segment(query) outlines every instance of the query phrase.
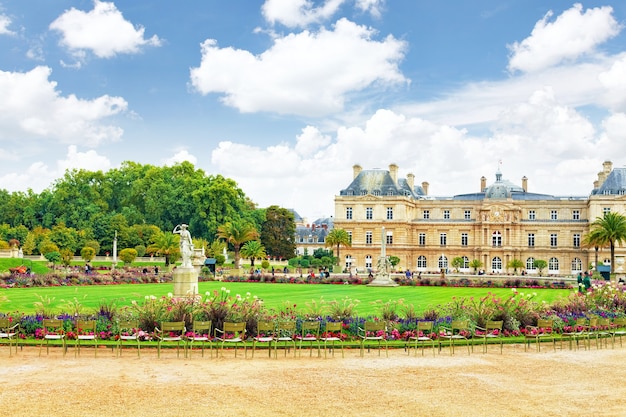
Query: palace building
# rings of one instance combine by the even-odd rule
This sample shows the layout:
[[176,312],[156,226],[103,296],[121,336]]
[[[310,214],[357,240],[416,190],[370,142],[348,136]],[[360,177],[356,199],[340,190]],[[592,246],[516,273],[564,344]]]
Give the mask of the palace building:
[[[451,269],[453,258],[463,258],[462,272],[473,272],[471,265],[479,261],[485,273],[501,273],[514,272],[506,266],[513,260],[521,260],[527,274],[538,274],[533,261],[542,259],[548,263],[544,275],[570,275],[593,268],[598,254],[598,260],[607,266],[610,262],[609,248],[585,248],[583,237],[588,233],[591,223],[608,211],[626,213],[626,168],[613,168],[612,163],[607,160],[593,185],[593,189],[588,196],[556,196],[528,192],[528,178],[522,177],[520,186],[504,179],[499,169],[496,173],[494,182],[489,185],[485,177],[480,178],[480,188],[478,192],[447,197],[430,197],[428,183],[415,184],[415,176],[409,173],[406,178],[398,178],[398,166],[392,163],[387,170],[365,170],[355,164],[351,183],[335,197],[334,227],[346,230],[352,239],[351,247],[342,251],[342,265],[351,270],[364,271],[375,267],[384,238],[387,255],[399,257],[400,261],[397,269],[425,272],[436,272]],[[616,272],[623,272],[626,248],[616,247]]]

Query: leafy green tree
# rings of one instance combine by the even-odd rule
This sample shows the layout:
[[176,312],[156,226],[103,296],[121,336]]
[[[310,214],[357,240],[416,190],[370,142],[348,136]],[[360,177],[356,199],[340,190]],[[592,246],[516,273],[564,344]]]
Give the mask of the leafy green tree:
[[472,259],[474,260],[470,261],[469,266],[474,269],[474,272],[475,274],[479,271],[477,270],[483,266],[483,263],[478,259]]
[[543,271],[547,266],[547,262],[544,260],[539,259],[535,259],[533,263],[533,265],[539,272],[539,276],[542,276]]
[[463,266],[464,264],[464,259],[461,257],[454,257],[451,262],[451,266],[456,269],[457,273]]
[[325,242],[326,247],[336,247],[337,251],[337,262],[341,263],[340,254],[340,247],[351,247],[351,239],[349,234],[343,229],[332,229],[326,237]]
[[94,248],[89,246],[86,246],[81,249],[80,255],[81,253],[81,258],[88,262],[92,261],[95,256],[95,252]]
[[44,240],[46,241],[41,242],[38,248],[40,253],[41,254],[45,257],[47,253],[54,252],[58,252],[60,251],[58,246],[53,242],[49,240]]
[[250,259],[251,263],[251,267],[254,267],[254,263],[255,259],[261,259],[266,257],[266,253],[264,247],[259,240],[251,240],[242,245],[241,250],[240,249],[241,256],[245,258]]
[[598,244],[607,243],[610,248],[611,269],[611,273],[615,273],[615,245],[626,241],[626,217],[620,213],[612,212],[604,213],[604,216],[595,220],[590,226],[590,233]]
[[61,257],[61,261],[64,266],[69,267],[73,259],[73,252],[69,249],[62,249],[60,253]]
[[396,256],[389,256],[389,262],[390,262],[392,267],[395,268],[400,262],[400,258]]
[[313,257],[318,258],[320,259],[324,257],[328,257],[332,258],[333,256],[332,251],[327,249],[322,248],[318,248],[314,250]]
[[119,252],[119,259],[123,261],[125,265],[130,265],[136,259],[138,254],[136,250],[132,248],[125,248]]
[[52,251],[44,254],[44,256],[48,261],[54,265],[61,261],[61,253],[57,251]]
[[95,240],[87,240],[84,245],[84,247],[89,247],[93,249],[94,251],[94,255],[92,256],[96,256],[99,253],[100,249],[100,244]]
[[512,269],[513,269],[515,275],[516,273],[517,275],[517,270],[523,268],[524,268],[524,262],[518,259],[512,259],[506,264],[507,268]]
[[218,227],[217,231],[219,238],[224,240],[233,247],[235,268],[239,268],[240,262],[240,249],[243,244],[251,240],[258,238],[258,232],[251,223],[240,220],[234,220]]
[[583,247],[590,248],[594,248],[595,254],[595,264],[596,270],[599,263],[599,252],[600,248],[604,248],[608,245],[608,241],[602,232],[600,228],[591,230],[583,238],[581,244]]
[[265,212],[265,220],[262,225],[261,229],[260,238],[262,243],[265,247],[268,255],[275,258],[284,259],[288,259],[294,256],[296,250],[295,239],[295,224],[293,211],[273,205],[267,208]]
[[147,252],[158,254],[165,257],[165,265],[167,266],[175,262],[178,257],[180,252],[179,245],[179,235],[172,233],[167,233],[161,232],[154,236],[151,245],[147,247]]
[[79,232],[75,229],[66,227],[65,224],[61,223],[52,227],[49,235],[49,239],[56,244],[59,248],[63,249],[67,249],[74,253],[75,253],[78,247],[80,236]]

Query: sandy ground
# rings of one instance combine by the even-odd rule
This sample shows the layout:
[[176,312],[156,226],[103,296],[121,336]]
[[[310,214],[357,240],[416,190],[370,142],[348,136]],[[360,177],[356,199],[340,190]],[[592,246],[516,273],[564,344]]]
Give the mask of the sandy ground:
[[283,356],[280,351],[277,359],[267,357],[267,350],[257,351],[254,358],[245,357],[240,349],[236,358],[232,349],[218,358],[194,352],[191,358],[177,357],[174,350],[164,350],[159,360],[154,349],[142,349],[140,358],[132,351],[124,351],[122,357],[116,357],[110,348],[99,348],[95,359],[93,348],[83,349],[77,358],[71,347],[65,358],[57,347],[39,357],[38,348],[28,347],[9,358],[7,346],[0,347],[0,414],[8,416],[227,416],[372,416],[590,416],[626,416],[626,346],[621,348],[617,347],[586,350],[553,349],[544,345],[539,353],[534,348],[525,353],[523,345],[505,346],[503,355],[495,345],[485,354],[477,346],[472,354],[458,348],[453,356],[445,349],[434,356],[430,350],[416,356],[399,349],[389,351],[389,358],[374,349],[361,358],[357,349],[346,350],[344,359],[338,350],[335,356],[310,357],[306,350],[301,357]]

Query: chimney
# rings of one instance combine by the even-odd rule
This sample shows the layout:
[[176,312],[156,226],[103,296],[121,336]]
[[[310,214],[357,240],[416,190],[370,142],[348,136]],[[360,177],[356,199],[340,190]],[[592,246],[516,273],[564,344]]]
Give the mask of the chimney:
[[428,195],[428,191],[429,183],[427,182],[422,182],[422,189],[424,190],[424,194],[427,195]]
[[486,188],[486,177],[484,176],[483,175],[480,179],[480,192],[484,192]]
[[408,174],[407,175],[407,183],[412,192],[414,188],[414,182],[415,178],[414,174],[410,173]]
[[605,161],[603,164],[603,170],[599,173],[598,174],[598,181],[599,187],[601,187],[608,176],[611,172],[612,168],[612,162],[610,161]]
[[389,172],[392,179],[394,183],[394,184],[398,185],[397,184],[398,166],[395,164],[390,164],[389,167]]
[[362,167],[360,165],[356,164],[353,167],[353,179],[356,179],[357,177],[361,172],[362,171]]
[[528,180],[526,176],[525,176],[523,177],[522,178],[522,189],[526,192],[528,191],[528,187],[527,186]]
[[593,182],[593,185],[594,189],[598,189],[599,187],[599,181],[597,180]]

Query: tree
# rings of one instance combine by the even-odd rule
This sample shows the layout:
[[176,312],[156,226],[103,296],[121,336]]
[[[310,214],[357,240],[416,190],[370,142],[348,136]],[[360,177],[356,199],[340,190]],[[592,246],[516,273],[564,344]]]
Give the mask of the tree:
[[259,240],[252,240],[245,243],[241,248],[240,252],[242,257],[250,259],[251,263],[251,267],[254,267],[254,263],[255,259],[266,258],[266,252],[264,247]]
[[119,259],[123,261],[125,265],[130,265],[137,257],[137,252],[135,249],[131,248],[125,248],[119,252]]
[[512,268],[514,272],[514,274],[517,274],[517,270],[524,267],[524,262],[518,259],[512,259],[506,264],[507,268]]
[[161,232],[153,237],[153,241],[147,249],[147,253],[156,253],[165,257],[165,265],[167,266],[176,261],[179,253],[179,236],[175,234]]
[[535,261],[534,259],[533,265],[539,272],[539,276],[543,275],[542,274],[542,271],[547,267],[547,263],[545,260],[537,259]]
[[262,223],[260,237],[261,242],[266,249],[268,255],[275,258],[285,259],[289,259],[293,257],[296,251],[295,238],[295,221],[293,211],[273,205],[267,208],[265,212],[265,221]]
[[608,243],[610,249],[611,269],[611,273],[614,273],[615,264],[614,260],[615,254],[615,245],[626,241],[626,217],[620,213],[608,212],[601,218],[597,218],[590,226],[590,233],[598,244],[604,243]]
[[251,223],[241,220],[234,220],[218,227],[217,234],[219,238],[224,240],[233,247],[234,255],[235,268],[239,268],[240,248],[245,242],[258,238],[258,232]]
[[62,249],[60,253],[61,255],[61,261],[64,266],[68,267],[71,263],[73,259],[73,253],[74,252],[69,249]]
[[44,254],[44,256],[48,261],[54,265],[60,261],[61,261],[61,254],[57,251],[52,251]]
[[474,260],[470,261],[469,266],[474,269],[474,273],[476,274],[478,270],[479,267],[480,269],[483,265],[483,263],[478,259],[472,259]]
[[392,267],[395,269],[395,268],[400,262],[400,258],[396,256],[389,256],[389,262],[390,262]]
[[456,269],[457,272],[463,267],[464,263],[464,259],[461,257],[454,257],[451,262],[451,266]]
[[82,258],[83,259],[87,262],[90,262],[95,256],[95,249],[92,247],[86,246],[82,248],[80,253]]
[[340,263],[340,246],[351,247],[351,239],[349,234],[343,229],[333,229],[327,234],[325,241],[325,245],[328,247],[336,247],[337,251],[337,262]]
[[608,244],[605,237],[600,229],[594,229],[584,236],[581,243],[583,247],[594,248],[595,252],[595,261],[594,265],[597,271],[597,266],[600,264],[598,259],[599,255],[599,249],[607,246]]

